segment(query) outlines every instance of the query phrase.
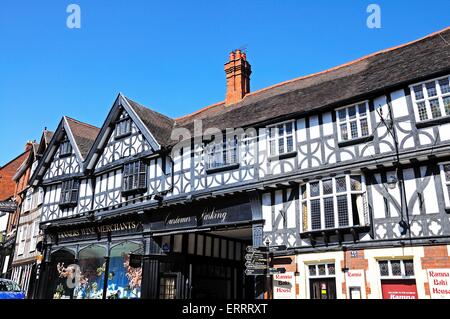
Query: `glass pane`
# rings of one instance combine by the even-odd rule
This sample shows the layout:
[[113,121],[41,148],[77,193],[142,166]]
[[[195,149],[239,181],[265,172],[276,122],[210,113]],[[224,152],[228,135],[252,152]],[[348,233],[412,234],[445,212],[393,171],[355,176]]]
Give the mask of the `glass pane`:
[[311,226],[312,230],[316,230],[321,229],[320,209],[320,200],[319,199],[315,200],[311,200],[310,206],[311,204]]
[[340,125],[341,135],[341,139],[344,140],[348,140],[348,135],[347,124],[342,124]]
[[342,121],[340,122],[345,121],[346,117],[346,109],[342,109],[338,111],[338,118]]
[[103,299],[103,288],[104,284],[106,263],[105,259],[106,251],[104,247],[98,245],[94,245],[80,251],[79,256],[79,264],[81,272],[80,283],[79,287],[75,288],[74,293],[74,299]]
[[334,275],[335,273],[335,264],[328,264],[327,266],[328,270],[328,274],[330,275]]
[[305,199],[307,198],[306,185],[302,185],[301,188],[301,190],[302,198]]
[[450,96],[443,98],[444,107],[446,115],[450,115]]
[[346,181],[345,177],[338,177],[340,178],[336,178],[336,192],[345,192],[346,190]]
[[270,155],[275,155],[276,153],[276,142],[277,141],[273,140],[269,142],[270,151]]
[[401,270],[401,264],[399,260],[393,260],[392,262],[391,260],[392,275],[395,276],[400,276],[402,275]]
[[355,175],[353,177],[352,175],[350,179],[351,183],[351,190],[354,191],[360,191],[362,190],[361,177],[362,176]]
[[342,196],[337,196],[337,205],[338,215],[339,227],[344,227],[349,226],[349,220],[347,196],[345,195],[340,195]]
[[449,182],[450,180],[450,164],[446,164],[442,167],[444,167],[445,177],[447,182]]
[[439,79],[439,83],[442,95],[443,94],[450,93],[450,89],[449,82],[448,78],[440,80]]
[[292,136],[288,136],[286,140],[287,146],[287,152],[293,152],[294,148],[293,147],[293,138]]
[[356,117],[356,107],[354,106],[350,107],[348,109],[348,114],[350,119],[352,119]]
[[429,119],[428,118],[427,111],[426,109],[425,102],[420,102],[418,103],[417,104],[419,117],[421,121]]
[[439,100],[437,99],[432,99],[434,100],[430,100],[430,107],[432,115],[432,118],[438,118],[442,116],[439,104]]
[[426,83],[426,86],[428,97],[433,97],[437,95],[436,86],[435,87],[435,83],[434,81],[432,82]]
[[315,276],[317,275],[316,266],[317,265],[311,265],[307,268],[309,268],[309,275],[311,276]]
[[350,121],[350,127],[351,137],[353,138],[357,138],[358,136],[357,122],[356,121],[352,121],[351,123]]
[[380,275],[383,276],[389,276],[389,270],[388,261],[380,261],[379,263],[380,271]]
[[292,123],[286,123],[285,126],[286,130],[286,134],[292,134]]
[[418,86],[414,86],[413,88],[415,95],[416,100],[420,100],[424,98],[422,87],[422,85],[416,85]]
[[323,186],[323,194],[332,194],[333,192],[333,184],[331,179],[327,180],[324,180],[322,184]]
[[310,183],[310,196],[313,197],[318,196],[320,195],[319,182],[312,182],[314,183]]
[[129,254],[143,254],[143,246],[137,243],[125,242],[111,249],[109,269],[108,277],[107,296],[108,299],[129,299],[140,298],[141,294],[142,267],[136,268],[130,267],[129,262]]
[[270,138],[274,138],[275,136],[275,132],[276,128],[272,127],[273,128],[269,128],[269,136]]
[[335,225],[334,220],[334,210],[333,197],[326,197],[328,198],[324,198],[324,208],[325,224],[325,228],[334,228]]
[[364,118],[360,120],[361,130],[362,137],[363,136],[367,136],[369,135],[368,122],[366,118]]
[[278,128],[278,134],[279,136],[283,136],[284,134],[284,125],[279,125]]
[[361,116],[365,116],[366,114],[366,104],[364,103],[360,104],[358,106],[359,115]]
[[278,148],[279,154],[283,154],[284,152],[284,140],[285,139],[282,138],[278,139],[278,144],[279,142]]
[[405,275],[408,276],[414,276],[414,267],[413,260],[406,260],[404,261]]
[[318,271],[320,276],[325,276],[326,274],[325,264],[321,264],[319,265],[318,266]]

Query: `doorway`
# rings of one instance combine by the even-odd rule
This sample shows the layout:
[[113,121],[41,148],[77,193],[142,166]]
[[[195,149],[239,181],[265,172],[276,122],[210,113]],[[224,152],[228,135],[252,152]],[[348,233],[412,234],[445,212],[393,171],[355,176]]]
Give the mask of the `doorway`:
[[310,279],[310,293],[311,299],[336,299],[336,285],[335,278],[320,278],[318,279]]

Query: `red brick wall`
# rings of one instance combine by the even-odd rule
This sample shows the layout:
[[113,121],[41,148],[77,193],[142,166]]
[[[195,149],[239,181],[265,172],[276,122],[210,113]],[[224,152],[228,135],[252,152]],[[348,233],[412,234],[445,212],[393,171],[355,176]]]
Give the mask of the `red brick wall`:
[[15,193],[16,185],[12,178],[15,174],[20,166],[25,160],[29,153],[29,151],[22,154],[4,166],[0,168],[0,202],[14,196]]
[[[422,267],[424,270],[429,269],[450,268],[450,259],[448,250],[446,245],[440,245],[436,246],[424,246],[424,257],[421,258]],[[425,292],[429,296],[429,285],[427,282],[424,284]]]
[[[352,257],[352,255],[351,251],[345,251],[344,254],[344,259],[341,263],[341,268],[347,268],[350,270],[368,270],[368,261],[365,257],[364,250],[357,250],[357,255],[356,257]],[[365,282],[366,296],[371,293],[370,285],[369,285],[366,276],[365,278]],[[347,289],[345,281],[342,284],[342,293],[347,295]],[[338,273],[339,269],[335,271]]]

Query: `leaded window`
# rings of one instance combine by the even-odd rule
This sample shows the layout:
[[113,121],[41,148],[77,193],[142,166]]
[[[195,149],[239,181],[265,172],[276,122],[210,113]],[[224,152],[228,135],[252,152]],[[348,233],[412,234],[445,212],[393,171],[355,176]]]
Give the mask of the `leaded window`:
[[411,86],[412,92],[412,97],[414,104],[416,114],[416,118],[418,122],[434,119],[437,119],[446,116],[450,116],[450,94],[449,77],[444,77],[446,78],[437,79]]
[[238,158],[239,148],[239,142],[237,136],[233,135],[234,136],[224,136],[222,141],[218,142],[214,141],[209,143],[205,148],[206,162],[206,169],[208,170],[220,168],[230,166],[237,165],[239,162]]
[[277,125],[268,127],[268,140],[269,156],[277,156],[285,154],[295,152],[295,131],[294,122],[287,122]]
[[358,138],[366,137],[370,135],[370,124],[368,116],[368,102],[363,102],[361,103],[342,108],[337,110],[336,113],[339,141],[346,141]]
[[330,263],[326,264],[324,263],[320,263],[322,264],[313,264],[308,266],[309,272],[309,277],[330,277],[335,276],[335,265],[334,263]]
[[410,277],[414,277],[415,273],[414,272],[414,265],[412,259],[408,259],[402,260],[398,259],[396,260],[381,260],[377,263],[379,263],[380,275],[381,277],[396,278]]
[[145,192],[147,189],[147,164],[143,161],[135,161],[137,162],[132,162],[124,165],[123,178],[122,191],[123,193],[136,192]]
[[309,231],[361,225],[367,224],[367,211],[364,186],[362,176],[358,175],[347,175],[337,177],[325,178],[319,181],[312,181],[301,186],[301,198],[303,227],[303,231]]
[[446,205],[446,208],[450,208],[450,163],[445,163],[440,165],[441,174],[441,178],[443,185],[444,193],[444,197]]
[[59,205],[64,207],[71,206],[76,206],[77,204],[80,184],[78,179],[73,179],[71,180],[65,181],[62,183],[61,190],[61,194],[60,201]]

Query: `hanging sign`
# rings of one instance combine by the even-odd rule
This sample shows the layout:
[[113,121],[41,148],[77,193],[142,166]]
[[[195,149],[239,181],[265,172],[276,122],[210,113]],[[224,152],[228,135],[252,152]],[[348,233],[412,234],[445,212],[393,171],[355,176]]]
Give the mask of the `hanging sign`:
[[17,205],[15,202],[11,201],[0,201],[0,211],[5,212],[12,213],[16,211],[17,209]]
[[429,282],[429,287],[431,299],[450,299],[450,269],[429,269],[427,270]]

